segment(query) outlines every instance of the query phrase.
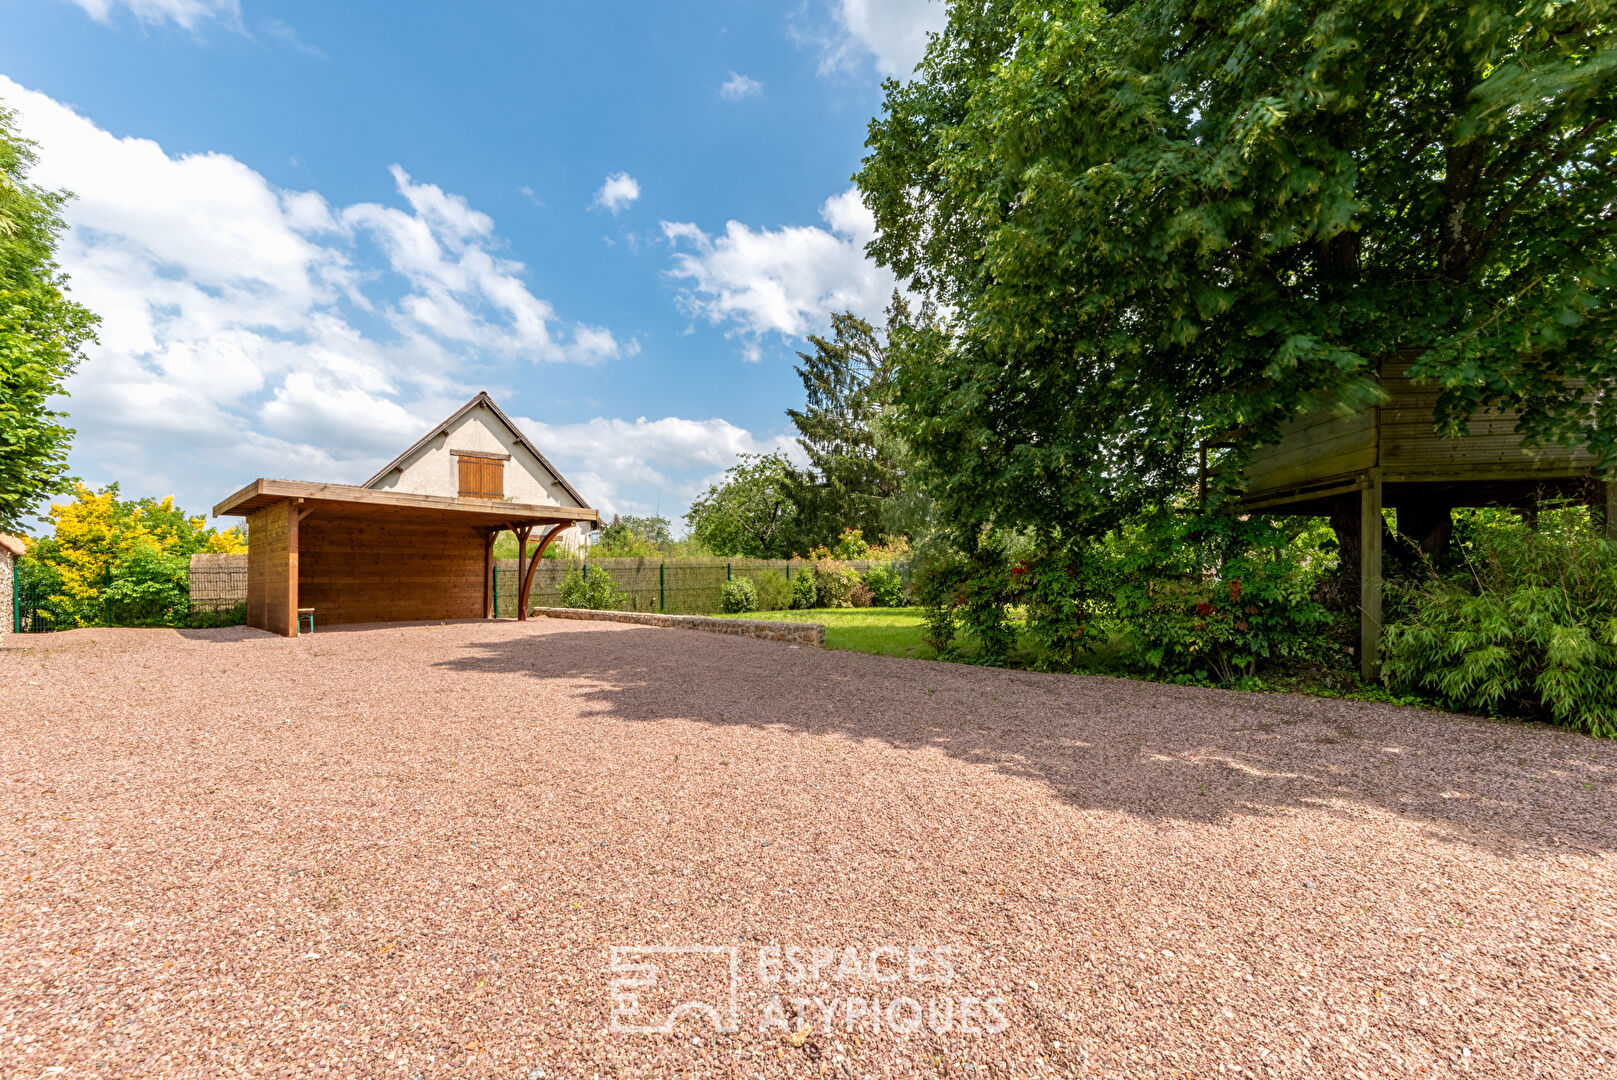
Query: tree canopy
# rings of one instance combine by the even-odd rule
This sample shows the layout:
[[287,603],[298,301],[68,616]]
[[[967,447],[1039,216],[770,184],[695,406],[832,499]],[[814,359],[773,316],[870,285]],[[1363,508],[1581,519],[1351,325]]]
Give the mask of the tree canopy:
[[723,482],[713,485],[693,503],[684,517],[691,528],[691,537],[719,556],[736,556],[752,558],[779,558],[790,554],[798,510],[792,499],[795,478],[794,469],[784,455],[742,454],[740,461],[726,472]]
[[69,490],[65,459],[73,432],[61,423],[66,414],[47,407],[81,359],[83,345],[92,339],[96,317],[64,295],[66,279],[55,262],[54,250],[64,225],[59,213],[68,196],[27,183],[27,174],[36,161],[32,144],[16,136],[12,113],[0,105],[0,530],[19,530],[25,514],[47,496]]
[[955,5],[912,82],[890,82],[857,180],[879,226],[871,254],[954,314],[948,328],[910,331],[890,345],[894,400],[929,493],[961,531],[992,522],[1091,535],[1181,485],[1198,439],[1234,430],[1261,441],[1302,408],[1368,401],[1378,360],[1401,348],[1420,352],[1414,373],[1442,387],[1436,422],[1457,431],[1478,406],[1516,408],[1529,439],[1589,446],[1608,467],[1617,461],[1617,393],[1583,402],[1585,385],[1611,386],[1617,374],[1617,34],[1609,3],[1416,0],[1140,0],[1136,2],[989,0]]

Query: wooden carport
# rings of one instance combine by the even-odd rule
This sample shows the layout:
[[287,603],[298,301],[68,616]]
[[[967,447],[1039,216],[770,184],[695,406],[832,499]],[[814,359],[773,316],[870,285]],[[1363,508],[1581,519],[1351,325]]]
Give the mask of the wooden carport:
[[[521,574],[519,617],[525,619],[534,568],[547,545],[570,524],[599,520],[595,509],[406,493],[347,485],[258,479],[214,507],[214,516],[245,516],[249,530],[247,625],[278,634],[297,636],[299,608],[314,608],[320,626],[367,622],[493,618],[494,537],[508,529],[518,537]],[[542,534],[530,560],[526,549],[535,531]]]

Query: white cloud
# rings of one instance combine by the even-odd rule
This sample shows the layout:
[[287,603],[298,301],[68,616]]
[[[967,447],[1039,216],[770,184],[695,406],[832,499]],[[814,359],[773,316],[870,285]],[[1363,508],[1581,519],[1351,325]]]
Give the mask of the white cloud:
[[763,91],[763,83],[742,74],[732,71],[729,78],[720,88],[720,94],[728,100],[735,101],[754,96],[760,96]]
[[941,31],[948,20],[945,0],[829,0],[833,32],[814,35],[823,50],[822,71],[849,66],[868,56],[881,75],[904,79],[909,77],[924,54],[928,43],[928,33]]
[[618,172],[608,176],[597,193],[592,205],[604,208],[614,214],[639,199],[641,192],[639,182],[626,172]]
[[868,259],[863,250],[875,234],[874,218],[852,188],[824,202],[820,212],[830,229],[810,225],[755,229],[731,220],[722,234],[713,237],[692,223],[662,222],[663,232],[675,250],[671,275],[689,281],[680,298],[687,311],[742,338],[748,359],[758,358],[758,338],[773,332],[787,338],[798,337],[825,325],[829,313],[847,310],[878,318],[896,284],[894,276]]
[[33,181],[74,191],[59,257],[74,296],[102,316],[98,344],[70,383],[75,471],[93,483],[123,478],[146,494],[178,493],[187,509],[200,509],[259,474],[358,481],[470,396],[492,361],[595,362],[623,352],[610,330],[561,321],[549,303],[533,295],[523,281],[524,267],[504,254],[492,219],[457,196],[393,168],[396,200],[335,207],[318,193],[281,190],[243,163],[223,153],[171,156],[152,140],[115,137],[67,107],[0,76],[0,99],[18,111],[20,132],[41,144]]
[[70,0],[97,21],[111,24],[116,10],[125,8],[140,22],[151,25],[170,21],[186,29],[193,29],[198,24],[213,18],[240,27],[240,0]]
[[268,37],[273,38],[313,58],[324,60],[330,58],[319,47],[303,42],[293,27],[278,19],[270,19],[259,24],[259,31]]
[[786,452],[789,456],[802,457],[796,442],[785,435],[761,438],[723,419],[693,420],[677,418],[623,420],[599,417],[580,424],[546,424],[526,418],[516,420],[590,502],[608,515],[662,513],[678,525],[687,506],[745,453]]

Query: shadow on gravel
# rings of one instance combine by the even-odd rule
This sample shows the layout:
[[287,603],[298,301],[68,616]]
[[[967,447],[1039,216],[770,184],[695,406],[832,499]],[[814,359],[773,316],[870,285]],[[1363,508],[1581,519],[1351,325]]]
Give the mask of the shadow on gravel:
[[1252,694],[1099,677],[1056,675],[807,649],[685,630],[604,628],[572,623],[568,631],[469,644],[466,655],[436,665],[457,672],[505,672],[581,683],[574,695],[597,706],[596,715],[631,722],[679,718],[717,725],[781,726],[800,733],[878,740],[900,751],[933,747],[955,758],[1039,782],[1074,806],[1124,812],[1149,821],[1221,822],[1308,806],[1348,818],[1365,805],[1428,823],[1437,837],[1510,855],[1617,851],[1617,746],[1541,725],[1492,722],[1409,708],[1281,694]]

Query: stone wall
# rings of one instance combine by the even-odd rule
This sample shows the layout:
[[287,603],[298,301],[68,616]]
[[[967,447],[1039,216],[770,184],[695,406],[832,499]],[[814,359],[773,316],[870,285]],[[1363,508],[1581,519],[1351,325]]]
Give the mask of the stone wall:
[[821,648],[824,643],[825,627],[821,624],[716,618],[700,616],[546,607],[532,609],[532,613],[539,616],[565,619],[610,621],[671,628],[683,628]]
[[14,627],[13,598],[15,567],[14,557],[11,550],[0,544],[0,638],[11,632]]

